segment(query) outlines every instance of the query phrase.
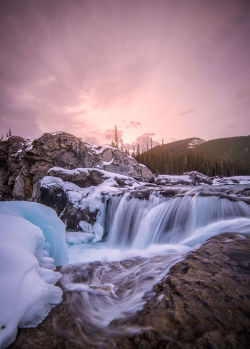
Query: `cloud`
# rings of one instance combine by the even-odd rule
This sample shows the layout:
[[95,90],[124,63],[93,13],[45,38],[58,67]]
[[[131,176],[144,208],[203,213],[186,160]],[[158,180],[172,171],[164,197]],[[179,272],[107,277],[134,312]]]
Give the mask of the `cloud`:
[[195,111],[191,108],[187,109],[183,111],[178,113],[178,116],[184,116],[190,114],[191,114]]
[[248,98],[249,100],[250,96],[250,86],[248,86],[244,88],[241,88],[237,91],[235,96],[236,96],[237,99],[243,99]]
[[132,145],[137,146],[139,144],[141,149],[147,150],[145,149],[151,148],[151,144],[153,148],[154,147],[160,144],[160,143],[154,140],[153,139],[154,133],[145,133],[138,137],[137,136],[135,143]]
[[[17,135],[37,137],[43,132],[61,130],[100,142],[111,141],[111,135],[105,132],[115,124],[123,127],[131,141],[139,134],[151,129],[158,140],[174,137],[179,139],[190,137],[195,127],[203,139],[224,136],[225,126],[233,120],[236,109],[241,115],[249,115],[249,74],[250,48],[249,44],[250,18],[249,0],[207,1],[192,1],[144,0],[133,1],[113,0],[104,1],[86,0],[21,0],[0,0],[0,128],[7,131],[9,127]],[[243,122],[239,123],[236,130],[244,134],[249,122],[246,116]],[[214,128],[219,117],[224,121]]]
[[[107,129],[106,131],[105,129],[104,135],[106,140],[109,141],[114,141],[115,137],[115,130],[113,129]],[[123,138],[122,139],[123,135],[123,131],[118,129],[117,128],[118,141],[121,142]]]
[[129,128],[137,128],[142,126],[140,122],[138,121],[130,121],[127,125],[126,127]]

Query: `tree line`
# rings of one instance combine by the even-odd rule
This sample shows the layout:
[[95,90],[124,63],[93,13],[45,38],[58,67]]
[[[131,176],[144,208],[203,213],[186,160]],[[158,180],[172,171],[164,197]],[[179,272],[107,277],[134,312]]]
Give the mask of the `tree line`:
[[171,152],[162,145],[161,147],[154,148],[147,151],[141,151],[138,148],[136,153],[132,154],[137,161],[147,166],[154,174],[176,174],[176,175],[195,170],[210,176],[222,176],[245,175],[250,174],[250,162],[245,159],[242,159],[230,161],[214,159],[209,158],[207,155],[195,149],[191,149],[180,153]]

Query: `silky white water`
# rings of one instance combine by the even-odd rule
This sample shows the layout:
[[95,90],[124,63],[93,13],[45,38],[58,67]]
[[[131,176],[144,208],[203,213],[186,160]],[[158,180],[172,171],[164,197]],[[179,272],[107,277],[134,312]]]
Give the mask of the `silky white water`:
[[[234,201],[217,196],[185,195],[173,197],[164,197],[151,193],[147,199],[138,199],[127,193],[121,196],[111,197],[106,211],[105,222],[105,228],[106,232],[104,241],[96,243],[69,244],[69,263],[74,266],[64,266],[64,277],[62,282],[66,290],[71,291],[68,301],[72,310],[79,320],[84,340],[96,345],[101,345],[103,336],[107,337],[110,333],[110,323],[116,319],[126,318],[141,309],[152,292],[153,286],[167,275],[170,267],[178,261],[184,258],[189,251],[196,248],[210,237],[225,232],[250,233],[250,209],[248,204],[242,201]],[[80,313],[88,314],[87,318]],[[116,328],[118,332],[124,330]]]

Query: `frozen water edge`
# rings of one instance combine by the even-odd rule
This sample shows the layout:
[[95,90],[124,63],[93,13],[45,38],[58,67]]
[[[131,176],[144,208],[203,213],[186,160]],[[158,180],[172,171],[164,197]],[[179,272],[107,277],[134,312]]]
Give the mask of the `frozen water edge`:
[[1,286],[0,291],[0,347],[5,348],[14,341],[18,327],[36,327],[48,314],[51,309],[62,300],[62,291],[59,287],[54,286],[57,281],[61,277],[60,273],[53,271],[55,268],[55,259],[59,265],[67,261],[67,246],[65,240],[65,229],[63,224],[52,209],[36,203],[26,202],[0,202],[0,218],[1,224],[0,233],[1,237],[0,254],[0,282]]

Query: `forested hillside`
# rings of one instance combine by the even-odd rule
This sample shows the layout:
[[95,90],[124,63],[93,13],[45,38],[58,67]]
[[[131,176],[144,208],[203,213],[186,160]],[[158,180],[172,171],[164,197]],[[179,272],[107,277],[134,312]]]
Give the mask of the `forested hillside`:
[[242,136],[240,137],[235,137],[216,139],[198,144],[193,148],[187,148],[190,141],[198,138],[192,138],[155,147],[147,151],[141,152],[137,151],[134,155],[137,160],[151,169],[154,173],[167,174],[182,174],[183,172],[195,170],[211,176],[219,175],[222,176],[245,175],[250,173],[250,136]]

